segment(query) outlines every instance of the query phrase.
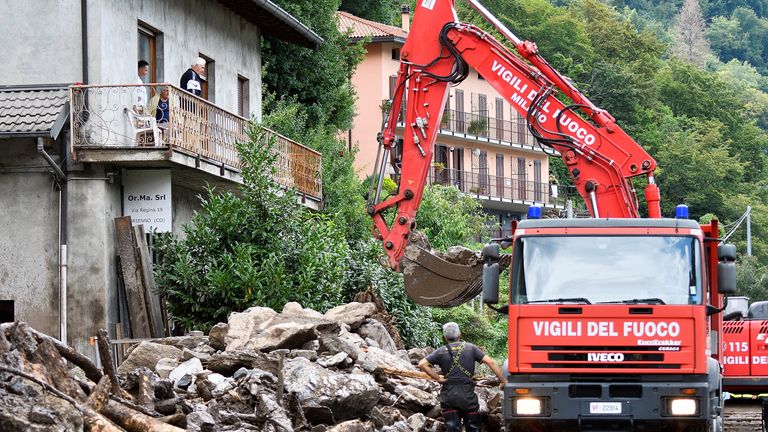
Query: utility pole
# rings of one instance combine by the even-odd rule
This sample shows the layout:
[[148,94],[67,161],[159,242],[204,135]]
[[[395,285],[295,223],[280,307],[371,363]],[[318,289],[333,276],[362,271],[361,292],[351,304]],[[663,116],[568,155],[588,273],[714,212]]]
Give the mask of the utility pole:
[[747,255],[752,257],[751,229],[751,206],[747,206],[746,213],[746,219],[747,241]]

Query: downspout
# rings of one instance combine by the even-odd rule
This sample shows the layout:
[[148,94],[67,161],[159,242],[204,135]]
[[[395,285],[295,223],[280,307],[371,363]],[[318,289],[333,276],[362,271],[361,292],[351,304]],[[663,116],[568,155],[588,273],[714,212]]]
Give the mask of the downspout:
[[87,8],[87,0],[81,0],[81,41],[82,63],[82,68],[83,80],[82,84],[88,84],[89,80],[88,69],[88,53]]
[[[37,151],[49,165],[52,169],[54,175],[60,186],[59,191],[59,219],[58,223],[59,243],[59,285],[60,340],[64,343],[67,343],[67,248],[67,179],[65,174],[59,166],[48,153],[44,150],[44,138],[38,136],[37,141]],[[62,142],[62,155],[66,155],[67,146],[66,141],[69,136],[68,132]]]

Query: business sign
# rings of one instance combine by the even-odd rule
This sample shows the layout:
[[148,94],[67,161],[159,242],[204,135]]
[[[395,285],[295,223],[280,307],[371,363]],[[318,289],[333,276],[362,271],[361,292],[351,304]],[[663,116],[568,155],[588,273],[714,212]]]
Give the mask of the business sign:
[[169,169],[157,169],[155,170],[125,170],[123,178],[123,207],[125,216],[131,216],[133,225],[143,225],[147,231],[172,232],[171,174]]

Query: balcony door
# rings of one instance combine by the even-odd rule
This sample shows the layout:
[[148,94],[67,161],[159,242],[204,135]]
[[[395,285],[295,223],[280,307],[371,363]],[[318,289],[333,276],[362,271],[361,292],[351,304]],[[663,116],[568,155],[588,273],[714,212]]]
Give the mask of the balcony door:
[[454,147],[453,152],[453,162],[452,167],[453,179],[453,183],[461,192],[466,192],[466,189],[464,179],[464,149],[459,147]]
[[449,162],[449,147],[442,145],[436,145],[435,149],[433,169],[434,175],[434,182],[444,185],[450,185],[450,179],[448,166]]
[[502,141],[505,139],[504,132],[504,119],[503,110],[504,104],[502,98],[496,98],[495,103],[495,130],[491,131],[492,138]]
[[456,129],[456,132],[465,133],[465,123],[464,100],[464,93],[461,89],[456,89],[455,92]]
[[496,195],[501,198],[505,197],[504,196],[504,155],[497,152],[496,157]]
[[526,161],[525,157],[517,157],[517,180],[518,186],[517,190],[518,194],[517,198],[521,200],[527,200],[527,186],[526,165]]

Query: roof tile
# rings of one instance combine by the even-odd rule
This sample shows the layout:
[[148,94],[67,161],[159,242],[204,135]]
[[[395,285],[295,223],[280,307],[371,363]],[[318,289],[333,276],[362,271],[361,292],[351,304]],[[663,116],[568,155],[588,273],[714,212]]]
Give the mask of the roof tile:
[[45,132],[50,130],[68,101],[68,89],[64,87],[37,87],[32,86],[23,88],[17,87],[0,88],[0,135],[24,132]]
[[401,28],[364,19],[340,10],[337,14],[339,21],[339,30],[343,33],[349,32],[349,38],[376,37],[392,37],[405,39],[408,33]]

